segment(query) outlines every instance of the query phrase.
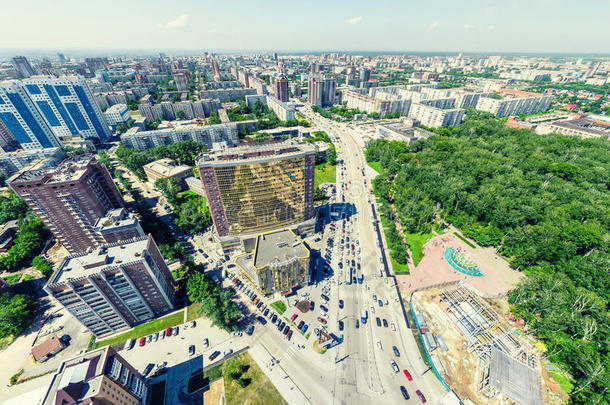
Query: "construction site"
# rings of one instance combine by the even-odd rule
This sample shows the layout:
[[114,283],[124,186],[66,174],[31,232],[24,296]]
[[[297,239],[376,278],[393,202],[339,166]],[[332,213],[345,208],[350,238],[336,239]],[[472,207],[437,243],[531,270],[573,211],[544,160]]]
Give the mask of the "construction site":
[[421,334],[423,344],[435,368],[445,382],[465,403],[502,405],[507,404],[538,405],[550,403],[561,403],[561,399],[548,390],[542,373],[540,352],[528,338],[524,337],[516,325],[508,321],[505,314],[501,314],[496,311],[497,303],[493,306],[474,289],[464,282],[460,281],[418,291],[413,293],[411,302],[417,326]]

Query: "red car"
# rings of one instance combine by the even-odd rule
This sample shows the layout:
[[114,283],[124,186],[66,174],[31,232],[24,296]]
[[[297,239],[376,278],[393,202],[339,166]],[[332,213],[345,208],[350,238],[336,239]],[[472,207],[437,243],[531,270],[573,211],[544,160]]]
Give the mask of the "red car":
[[420,399],[422,403],[426,403],[427,402],[425,397],[421,391],[420,390],[416,390],[416,393],[419,398]]
[[324,324],[328,323],[327,322],[324,318],[320,317],[317,318],[317,319],[320,323]]
[[406,369],[404,369],[403,372],[408,380],[411,381],[412,381],[412,377],[408,370]]
[[291,340],[291,338],[293,331],[291,330],[289,330],[286,335],[286,339],[289,340]]
[[165,336],[168,337],[172,335],[172,328],[170,327],[168,327],[165,332]]
[[292,321],[294,322],[298,315],[296,313],[292,315],[291,320]]
[[142,337],[139,341],[139,345],[140,347],[144,346],[146,341],[146,337]]

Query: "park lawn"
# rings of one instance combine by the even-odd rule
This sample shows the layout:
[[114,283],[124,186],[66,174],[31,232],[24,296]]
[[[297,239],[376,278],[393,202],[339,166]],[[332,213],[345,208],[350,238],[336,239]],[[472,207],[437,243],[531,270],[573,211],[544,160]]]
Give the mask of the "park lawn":
[[409,247],[410,252],[415,266],[417,266],[422,259],[424,254],[424,246],[427,241],[435,235],[431,231],[426,233],[415,233],[417,234],[409,233],[405,233],[405,240]]
[[286,310],[286,306],[284,302],[279,300],[270,304],[271,307],[275,309],[278,313],[280,315],[282,315]]
[[200,303],[192,303],[186,308],[187,312],[187,322],[197,319],[204,316],[206,315],[203,313],[199,313],[202,304]]
[[572,381],[563,373],[559,371],[549,370],[547,370],[548,372],[551,376],[560,386],[565,393],[568,394],[573,390],[574,386]]
[[11,335],[8,336],[0,338],[0,351],[4,350],[6,348],[12,344],[15,339],[15,336]]
[[370,161],[372,162],[367,162],[368,166],[374,169],[377,173],[381,173],[382,171],[381,163],[376,161]]
[[327,183],[336,183],[336,165],[321,164],[315,166],[314,188],[317,188],[320,184]]
[[401,264],[397,262],[390,256],[391,261],[393,270],[395,274],[409,274],[410,272],[408,265],[409,264]]
[[108,345],[113,346],[124,342],[129,339],[136,339],[162,330],[182,324],[184,321],[184,311],[180,311],[167,316],[138,326],[122,334],[104,340],[96,341],[95,348],[103,347]]
[[[226,400],[227,405],[239,405],[243,404],[254,405],[289,405],[283,398],[254,360],[247,352],[231,358],[224,363],[224,368],[223,372],[224,378]],[[243,365],[249,366],[248,370],[242,374],[242,378],[251,380],[245,388],[240,387],[237,380],[233,380],[231,374],[237,372],[241,372],[239,367]]]
[[208,383],[210,384],[219,379],[223,377],[223,369],[224,363],[221,363],[203,372],[203,377],[208,379]]

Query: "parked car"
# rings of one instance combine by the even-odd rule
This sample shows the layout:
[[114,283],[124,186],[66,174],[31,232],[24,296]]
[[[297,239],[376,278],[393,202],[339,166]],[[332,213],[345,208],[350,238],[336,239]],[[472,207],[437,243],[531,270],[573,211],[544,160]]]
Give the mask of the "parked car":
[[404,386],[400,386],[401,392],[406,401],[410,399],[408,392]]
[[290,329],[286,335],[286,339],[290,341],[293,333],[292,329],[291,331]]
[[290,329],[291,328],[287,325],[286,325],[283,330],[282,332],[285,336],[287,334]]
[[376,317],[376,322],[378,327],[381,327],[381,321],[379,317]]
[[342,309],[344,308],[344,302],[341,298],[339,301],[339,308]]
[[169,337],[170,336],[172,335],[172,329],[173,328],[169,327],[165,330],[165,335]]
[[338,321],[338,325],[339,331],[343,331],[344,327],[344,325],[343,321]]
[[400,357],[400,352],[398,350],[396,346],[392,346],[393,351],[396,356],[396,357]]
[[146,341],[146,337],[141,337],[139,341],[139,347],[141,347],[145,345]]
[[271,320],[272,320],[272,323],[275,324],[278,318],[278,316],[274,313]]
[[380,298],[378,301],[378,303],[379,307],[383,307],[383,302]]
[[318,306],[321,307],[319,308],[325,312],[328,312],[328,308],[326,306],[322,305]]
[[154,364],[153,363],[149,363],[145,368],[142,373],[142,375],[146,377],[152,370],[154,368]]
[[377,340],[377,345],[380,350],[384,350],[382,349],[382,345],[380,341],[381,340]]
[[310,311],[313,311],[315,306],[315,305],[314,301],[310,301]]
[[203,341],[203,346],[206,350],[209,346],[209,340],[208,338],[204,338]]
[[278,329],[280,331],[282,331],[286,324],[283,320],[280,324],[279,322]]
[[327,323],[326,319],[322,318],[323,317],[318,317],[317,319],[320,323],[325,324]]
[[209,356],[209,360],[212,361],[220,355],[221,353],[220,351],[216,351],[214,352]]
[[392,331],[396,331],[396,328],[394,323],[392,323],[391,322],[390,327],[392,330]]
[[195,347],[194,345],[190,345],[189,348],[189,355],[191,356],[195,354]]
[[387,328],[388,327],[388,323],[386,319],[385,318],[381,321],[383,322],[383,326]]
[[225,356],[227,356],[233,353],[233,350],[231,349],[226,350],[223,354]]
[[246,332],[249,336],[252,336],[254,329],[254,325],[250,325]]
[[400,371],[395,361],[394,360],[390,360],[390,363],[392,367],[396,374],[397,373]]
[[291,321],[293,321],[293,323],[298,316],[295,312],[291,317]]
[[264,316],[268,316],[269,312],[269,311],[268,307],[267,309],[265,309],[263,314]]
[[257,320],[262,324],[264,325],[268,322],[267,321],[264,317],[260,316],[257,316]]
[[425,397],[421,391],[420,390],[416,390],[416,393],[419,398],[420,399],[422,403],[426,403],[427,402]]
[[300,330],[303,326],[305,323],[302,319],[298,325],[298,329]]
[[308,329],[308,325],[306,324],[305,324],[302,329],[301,329],[304,334]]
[[403,372],[408,380],[411,381],[412,381],[412,377],[408,370],[406,369],[404,369]]

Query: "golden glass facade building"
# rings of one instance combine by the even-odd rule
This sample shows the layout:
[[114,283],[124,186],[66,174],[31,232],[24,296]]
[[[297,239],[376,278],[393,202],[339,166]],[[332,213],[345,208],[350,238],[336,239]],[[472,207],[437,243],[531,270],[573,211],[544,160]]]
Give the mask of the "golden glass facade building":
[[235,147],[204,154],[198,160],[200,175],[206,194],[211,214],[219,236],[246,235],[283,227],[303,222],[313,217],[314,213],[313,199],[315,160],[315,149],[310,145],[286,141],[284,142]]

